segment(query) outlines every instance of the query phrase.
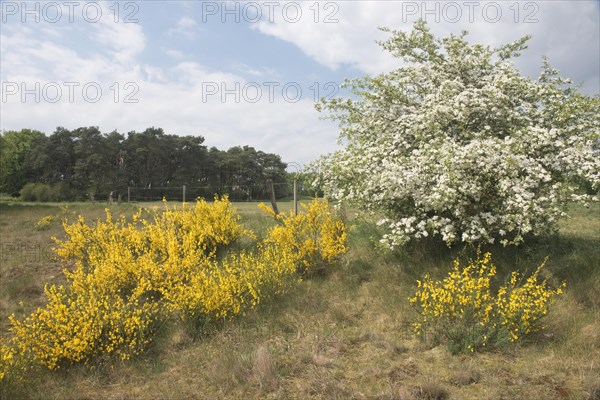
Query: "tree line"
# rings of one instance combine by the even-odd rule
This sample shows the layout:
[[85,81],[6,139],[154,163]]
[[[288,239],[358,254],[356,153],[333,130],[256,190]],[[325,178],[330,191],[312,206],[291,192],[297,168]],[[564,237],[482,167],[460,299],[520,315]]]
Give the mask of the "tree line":
[[204,137],[167,134],[160,128],[151,127],[141,132],[131,131],[125,135],[116,131],[104,134],[96,127],[82,127],[72,130],[59,126],[49,137],[42,132],[29,129],[3,131],[0,135],[0,193],[30,200],[54,201],[104,199],[112,192],[115,199],[126,194],[129,187],[144,188],[146,193],[171,193],[166,189],[187,186],[191,189],[189,199],[198,195],[209,198],[217,194],[229,193],[232,200],[266,199],[268,195],[266,181],[271,178],[275,184],[276,197],[288,196],[286,165],[279,155],[266,153],[249,146],[235,146],[226,151],[204,145]]

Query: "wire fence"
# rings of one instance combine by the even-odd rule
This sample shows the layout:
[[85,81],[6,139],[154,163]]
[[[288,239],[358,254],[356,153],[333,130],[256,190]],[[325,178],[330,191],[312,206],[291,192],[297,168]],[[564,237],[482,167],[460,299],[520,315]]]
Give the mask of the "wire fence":
[[[208,185],[202,186],[184,185],[161,187],[128,187],[126,191],[116,191],[103,195],[97,194],[93,200],[98,201],[119,202],[148,202],[161,201],[163,198],[169,201],[193,201],[198,198],[211,199],[215,196],[219,196],[228,195],[231,201],[268,201],[270,198],[270,191],[269,187],[266,183],[262,184],[219,186]],[[276,199],[281,199],[293,196],[293,182],[273,182],[273,187]]]

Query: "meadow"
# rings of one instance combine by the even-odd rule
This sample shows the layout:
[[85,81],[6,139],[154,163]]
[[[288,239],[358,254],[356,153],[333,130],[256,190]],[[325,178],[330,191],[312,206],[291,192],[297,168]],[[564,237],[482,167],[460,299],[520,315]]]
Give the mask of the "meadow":
[[[57,371],[38,371],[27,377],[27,383],[1,386],[1,398],[64,399],[236,399],[240,398],[309,399],[600,399],[600,206],[596,203],[587,208],[572,204],[557,236],[534,239],[519,247],[485,246],[482,250],[491,252],[501,278],[508,277],[513,270],[529,274],[548,256],[543,277],[555,285],[566,280],[565,294],[557,299],[545,321],[547,329],[499,350],[452,356],[443,346],[433,347],[419,340],[410,327],[417,314],[407,299],[415,293],[417,280],[428,274],[441,280],[451,269],[453,259],[473,257],[475,249],[463,246],[452,248],[425,240],[388,253],[376,245],[380,230],[373,221],[345,209],[349,251],[324,273],[306,279],[284,295],[270,299],[255,308],[230,320],[215,321],[197,330],[183,324],[166,324],[146,352],[131,360],[80,365]],[[65,237],[59,218],[74,219],[76,214],[83,214],[88,221],[104,216],[105,203],[38,204],[3,201],[0,205],[1,252],[0,281],[0,334],[8,333],[8,315],[25,316],[45,303],[44,284],[64,281],[61,264],[54,258],[52,237]],[[276,223],[252,203],[235,203],[245,226],[262,235]],[[113,215],[134,215],[138,204],[110,205]],[[48,214],[59,217],[41,228],[35,224]],[[291,210],[292,203],[279,203],[280,209]]]

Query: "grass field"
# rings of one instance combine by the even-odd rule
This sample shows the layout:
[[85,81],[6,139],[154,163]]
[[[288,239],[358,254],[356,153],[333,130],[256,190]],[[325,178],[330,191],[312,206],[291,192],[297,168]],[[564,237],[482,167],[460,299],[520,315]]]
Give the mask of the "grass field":
[[[488,247],[502,277],[514,270],[530,272],[548,256],[545,278],[554,283],[567,280],[566,294],[559,298],[547,319],[547,329],[519,344],[500,351],[454,356],[441,347],[430,348],[414,337],[410,325],[416,314],[406,299],[415,291],[415,281],[427,273],[439,278],[448,272],[455,257],[466,257],[472,254],[472,248],[450,249],[428,243],[419,243],[393,253],[382,252],[375,244],[379,229],[368,220],[354,216],[348,220],[350,251],[326,275],[308,279],[286,296],[266,302],[245,316],[209,325],[201,332],[176,324],[165,327],[147,353],[133,361],[89,367],[77,366],[65,371],[35,373],[26,384],[1,388],[2,398],[77,399],[238,399],[242,398],[307,399],[600,399],[600,206],[596,203],[590,208],[570,207],[571,218],[562,222],[559,236],[537,240],[518,248]],[[10,313],[21,316],[44,304],[43,288],[45,283],[57,283],[63,279],[60,264],[53,260],[51,236],[62,236],[60,221],[56,220],[45,230],[35,229],[36,221],[48,215],[71,218],[80,213],[91,219],[103,216],[105,204],[70,203],[66,210],[57,204],[0,203],[1,254],[0,281],[0,331],[6,335]],[[256,203],[236,203],[245,225],[261,233],[274,222],[256,209]],[[110,206],[114,213],[132,214],[137,205]],[[291,209],[292,203],[280,203],[280,209]]]

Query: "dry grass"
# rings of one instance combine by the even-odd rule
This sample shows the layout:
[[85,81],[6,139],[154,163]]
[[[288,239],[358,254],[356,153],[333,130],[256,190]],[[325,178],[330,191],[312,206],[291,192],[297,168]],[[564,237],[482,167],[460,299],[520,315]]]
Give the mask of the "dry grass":
[[[491,248],[499,270],[505,273],[511,269],[529,270],[549,255],[547,266],[550,282],[567,279],[567,292],[556,304],[547,321],[548,329],[519,345],[500,352],[453,356],[441,347],[427,348],[411,334],[410,323],[415,314],[406,301],[414,289],[414,281],[427,271],[440,277],[449,270],[452,258],[462,253],[463,249],[415,247],[393,254],[383,254],[371,244],[377,228],[365,221],[352,219],[351,251],[328,275],[308,280],[286,296],[266,302],[257,309],[235,320],[208,325],[201,330],[175,324],[165,327],[149,351],[135,361],[91,368],[79,366],[58,373],[40,372],[31,376],[29,384],[14,388],[2,388],[8,398],[90,399],[355,399],[597,399],[600,391],[600,255],[600,208],[596,204],[593,209],[573,208],[573,218],[562,224],[562,236],[517,249]],[[24,313],[43,302],[43,283],[60,281],[60,266],[47,258],[32,259],[11,253],[2,253],[0,298],[2,329],[6,330],[6,315],[11,312]],[[50,246],[50,236],[61,234],[59,223],[44,231],[36,231],[32,226],[41,216],[60,213],[59,207],[2,205],[0,211],[1,245],[24,242],[36,246]],[[244,216],[245,223],[260,231],[273,222],[249,211]],[[79,205],[76,210],[90,217],[101,216],[103,206]],[[132,208],[122,207],[124,213],[132,213]]]

